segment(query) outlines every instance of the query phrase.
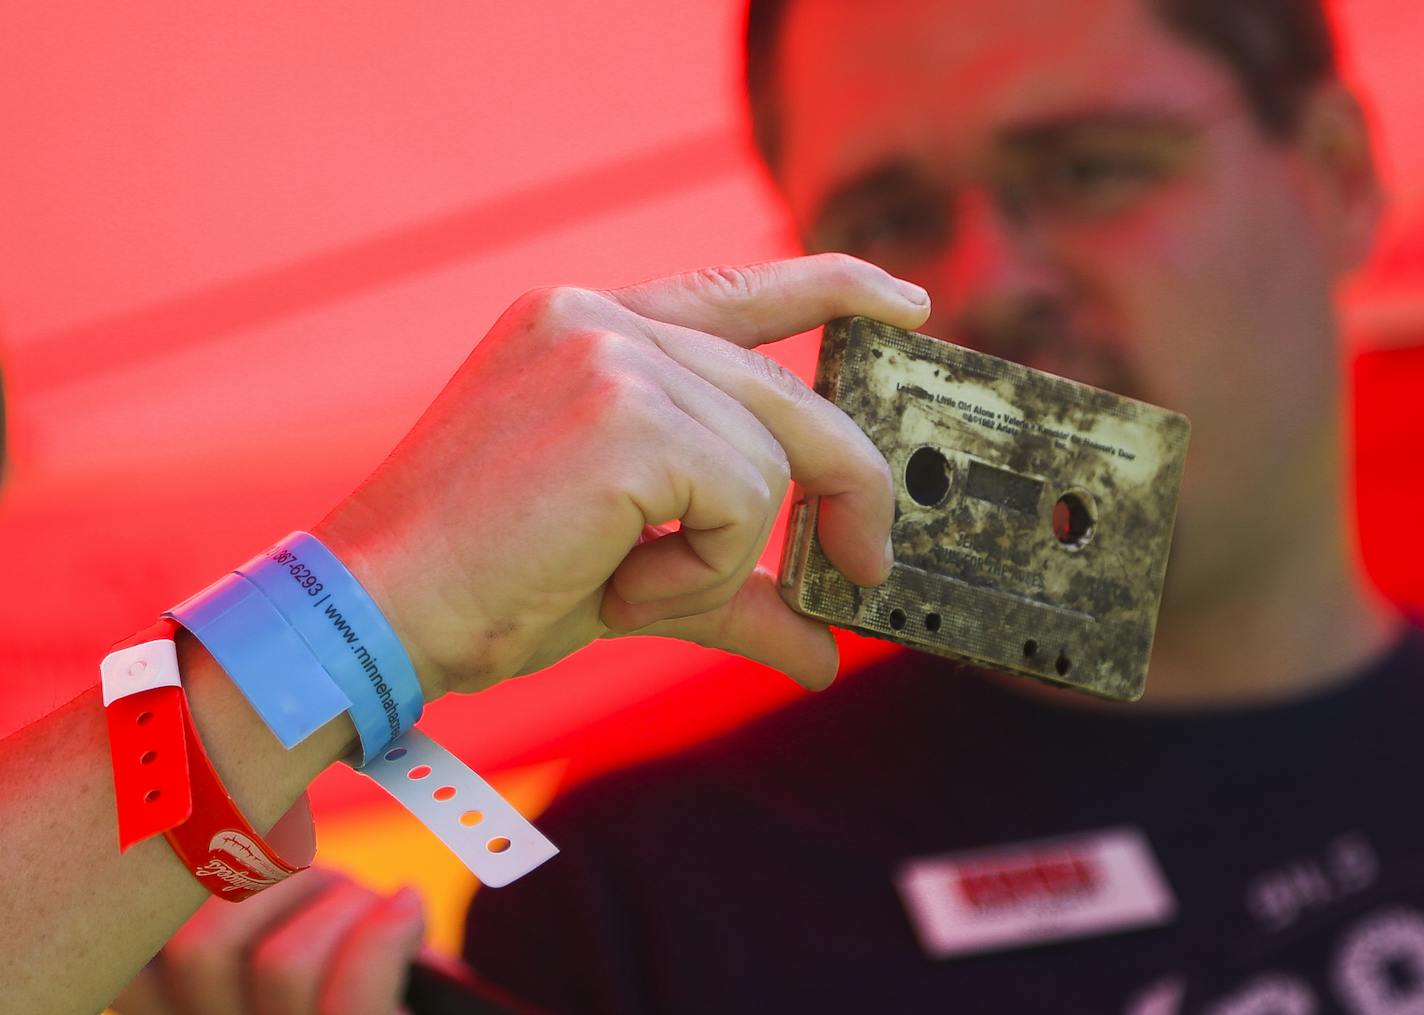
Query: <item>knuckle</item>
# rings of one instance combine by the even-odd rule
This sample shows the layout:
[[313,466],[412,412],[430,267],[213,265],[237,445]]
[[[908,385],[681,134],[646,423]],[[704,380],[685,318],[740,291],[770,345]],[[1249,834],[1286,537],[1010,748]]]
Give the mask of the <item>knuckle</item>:
[[756,480],[751,489],[753,514],[752,518],[758,525],[779,507],[780,498],[768,483],[764,477],[758,474]]
[[[779,501],[763,472],[750,462],[742,459],[734,468],[728,469],[725,475],[735,483],[735,494],[728,499],[729,524],[737,529],[736,544],[740,553],[743,542],[750,539],[752,534],[760,530],[766,520],[779,506]],[[734,565],[729,563],[729,557],[723,557],[718,569],[725,576]]]
[[829,252],[817,255],[818,267],[825,275],[827,282],[836,285],[851,285],[862,284],[879,271],[867,262],[850,254],[838,252]]
[[664,403],[667,397],[656,384],[635,373],[613,373],[605,379],[601,393],[606,420],[621,429],[641,432],[662,426],[664,422]]
[[589,376],[609,375],[615,377],[624,376],[628,371],[635,343],[617,332],[604,329],[580,328],[565,335],[563,352],[567,362],[576,363],[578,368]]
[[782,446],[773,440],[768,451],[767,474],[770,478],[773,494],[778,502],[791,481],[792,475],[791,465],[787,454]]
[[623,420],[630,414],[646,411],[661,390],[655,379],[649,376],[645,350],[638,341],[613,331],[594,329],[580,329],[563,337],[549,365],[568,381],[565,389],[574,397],[581,399],[581,409],[590,413],[594,419],[606,424]]
[[754,270],[748,267],[732,266],[718,266],[700,269],[690,276],[696,288],[725,300],[740,301],[752,298],[758,289]]
[[515,302],[521,316],[532,328],[558,328],[565,327],[588,317],[599,297],[593,291],[571,286],[555,286],[532,289]]

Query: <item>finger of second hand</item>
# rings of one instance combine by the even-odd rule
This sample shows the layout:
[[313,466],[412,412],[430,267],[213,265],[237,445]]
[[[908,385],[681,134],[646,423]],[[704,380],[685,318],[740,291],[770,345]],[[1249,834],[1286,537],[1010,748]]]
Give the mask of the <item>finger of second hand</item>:
[[326,973],[344,938],[365,914],[382,899],[360,884],[349,882],[335,886],[289,916],[279,927],[256,943],[250,955],[248,974],[248,995],[254,1015],[313,1015]]
[[409,967],[420,947],[425,928],[421,900],[413,889],[404,889],[367,912],[342,942],[322,990],[320,1012],[339,1012],[345,1015],[391,1015],[404,994]]
[[344,880],[343,876],[326,869],[314,868],[282,881],[238,905],[216,898],[206,901],[169,941],[160,954],[164,983],[177,1008],[187,1015],[244,1015],[247,1009],[244,1000],[244,960],[253,942],[311,899]]

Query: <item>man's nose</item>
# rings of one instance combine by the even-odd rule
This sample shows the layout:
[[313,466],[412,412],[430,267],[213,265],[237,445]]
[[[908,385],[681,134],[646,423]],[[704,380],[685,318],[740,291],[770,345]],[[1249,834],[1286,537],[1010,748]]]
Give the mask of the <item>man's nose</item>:
[[933,277],[927,280],[936,308],[934,326],[942,337],[991,352],[1007,337],[1060,308],[1067,288],[1062,270],[1052,262],[1040,241],[986,187],[965,188],[955,196],[954,229],[948,246],[931,269]]

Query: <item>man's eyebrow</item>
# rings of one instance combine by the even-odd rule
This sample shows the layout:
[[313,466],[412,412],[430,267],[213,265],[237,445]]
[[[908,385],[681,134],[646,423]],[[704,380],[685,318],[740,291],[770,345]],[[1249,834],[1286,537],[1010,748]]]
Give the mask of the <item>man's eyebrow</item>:
[[1049,147],[1084,133],[1102,130],[1144,130],[1187,131],[1199,125],[1203,118],[1187,111],[1163,107],[1131,107],[1127,108],[1072,113],[1001,129],[996,134],[996,141],[1003,147],[1016,149]]
[[925,176],[908,161],[896,160],[876,165],[853,176],[833,188],[817,203],[812,221],[819,223],[838,212],[866,201],[899,194],[925,185]]
[[[1069,113],[1002,128],[994,134],[996,146],[1009,151],[1019,151],[1052,148],[1085,133],[1102,130],[1163,130],[1171,132],[1186,132],[1202,125],[1205,119],[1202,114],[1163,106],[1132,106]],[[932,185],[931,178],[913,160],[893,159],[872,166],[835,185],[815,206],[812,223],[820,223],[861,203],[914,191]]]

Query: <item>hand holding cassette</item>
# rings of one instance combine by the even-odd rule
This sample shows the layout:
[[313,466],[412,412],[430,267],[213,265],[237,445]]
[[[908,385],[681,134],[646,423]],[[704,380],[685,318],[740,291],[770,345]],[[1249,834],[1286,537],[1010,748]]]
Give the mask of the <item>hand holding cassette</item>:
[[596,638],[636,633],[677,638],[742,654],[776,667],[810,688],[823,687],[836,675],[836,647],[825,627],[790,610],[778,595],[775,576],[757,567],[791,478],[821,496],[823,547],[841,571],[862,582],[880,581],[889,569],[885,545],[893,514],[891,481],[883,458],[861,429],[757,348],[846,315],[868,314],[914,328],[930,314],[928,294],[867,263],[834,253],[756,265],[705,269],[608,291],[561,287],[530,291],[500,318],[398,448],[315,532],[371,592],[410,654],[429,701],[448,691],[475,691],[548,666]]

